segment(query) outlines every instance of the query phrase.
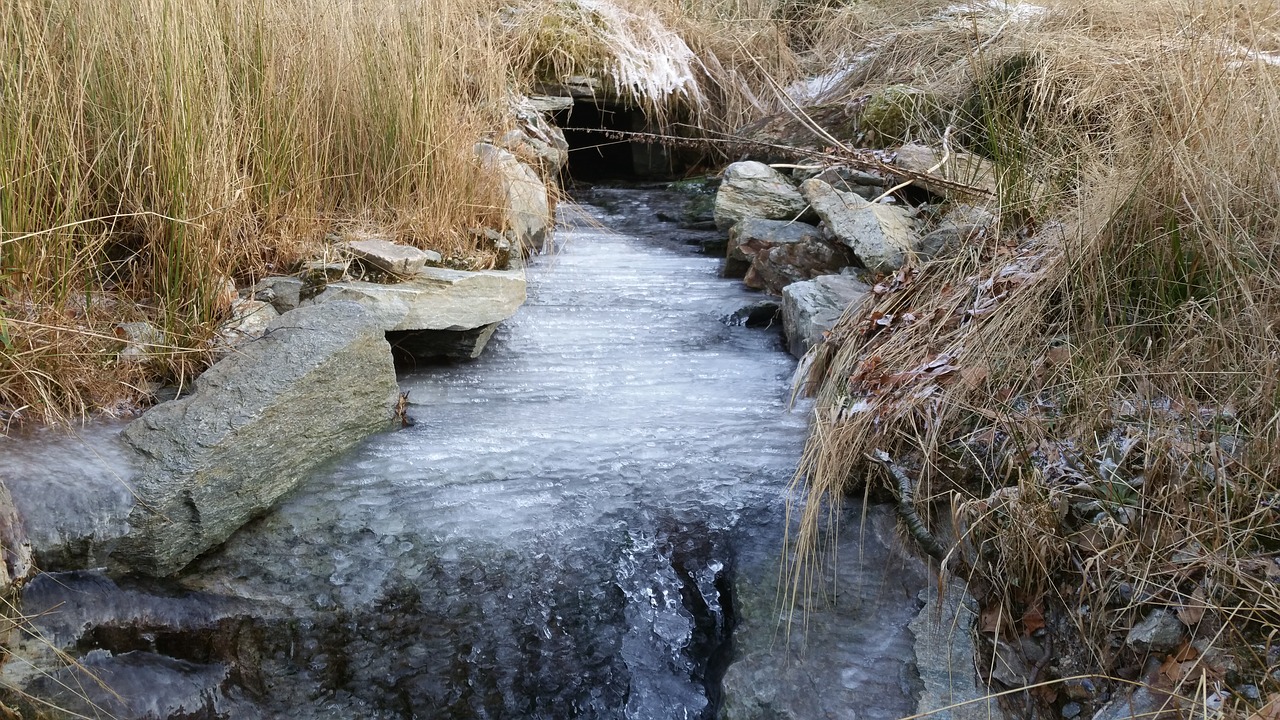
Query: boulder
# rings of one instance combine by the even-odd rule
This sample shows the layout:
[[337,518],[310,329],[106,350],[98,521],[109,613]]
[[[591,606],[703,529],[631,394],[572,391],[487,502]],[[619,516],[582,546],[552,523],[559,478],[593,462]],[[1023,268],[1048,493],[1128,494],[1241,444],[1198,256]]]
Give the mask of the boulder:
[[755,218],[779,220],[795,220],[804,215],[807,206],[805,200],[790,180],[776,170],[760,162],[746,161],[731,164],[723,173],[723,179],[715,199],[714,210],[715,223],[721,230],[727,230],[739,221],[748,218]]
[[173,575],[202,553],[218,545],[247,522],[267,511],[277,500],[306,479],[319,465],[350,449],[369,435],[389,427],[398,393],[389,347],[372,313],[354,303],[332,302],[294,310],[272,322],[262,339],[246,345],[199,376],[192,395],[157,406],[124,428],[124,441],[142,455],[142,467],[135,481],[137,502],[129,517],[129,531],[111,555],[117,567],[155,576]]
[[768,220],[757,218],[747,218],[736,224],[729,230],[724,277],[742,277],[749,268],[757,253],[778,245],[800,243],[811,240],[822,240],[821,230],[809,224],[796,221],[782,220]]
[[800,186],[804,197],[822,219],[829,233],[850,249],[862,265],[877,272],[890,272],[901,267],[911,253],[916,251],[919,240],[907,211],[897,206],[871,203],[856,194],[841,191],[816,178],[807,180]]
[[[24,524],[7,484],[0,477],[0,597],[7,596],[16,583],[21,583],[29,578],[34,572],[32,545],[27,536]],[[5,641],[0,635],[0,645]]]
[[853,258],[846,248],[825,238],[817,228],[805,223],[746,219],[733,227],[726,271],[741,257],[749,263],[743,282],[749,287],[777,295],[789,284],[822,275],[835,273],[852,263]]
[[850,305],[864,297],[872,289],[855,278],[845,275],[827,275],[789,285],[782,291],[782,308],[783,326],[790,352],[797,357],[802,357],[815,345],[821,341],[824,332],[832,328]]
[[[952,151],[948,161],[936,169],[943,157],[943,152],[917,143],[909,143],[898,148],[894,153],[892,164],[910,172],[925,173],[977,189],[980,195],[995,196],[997,188],[994,166],[988,161],[970,153]],[[928,180],[915,180],[913,184],[941,197],[949,198],[957,194],[967,194]]]
[[425,268],[403,282],[392,284],[383,284],[360,281],[329,283],[319,295],[303,303],[303,307],[338,302],[351,302],[362,306],[369,314],[369,322],[384,332],[431,330],[470,330],[505,320],[513,315],[526,298],[526,283],[523,271],[465,271],[442,268]]
[[544,250],[554,222],[546,186],[535,170],[522,162],[512,153],[487,143],[476,144],[476,152],[482,164],[498,173],[505,199],[507,226],[514,232],[516,240],[526,252],[540,252]]
[[385,272],[400,276],[407,276],[416,273],[428,264],[438,264],[443,260],[439,253],[381,239],[371,238],[347,242],[344,247],[349,254],[368,265]]
[[746,305],[724,314],[720,317],[720,321],[729,326],[734,327],[765,328],[773,326],[779,319],[781,311],[780,304],[771,300],[766,300]]
[[828,140],[814,133],[809,124],[801,120],[799,116],[805,116],[839,141],[851,144],[855,143],[859,134],[860,111],[855,103],[838,102],[828,104],[808,105],[803,108],[801,113],[786,111],[757,120],[737,130],[733,135],[749,142],[744,148],[753,157],[770,162],[789,162],[812,159],[812,154],[831,144]]

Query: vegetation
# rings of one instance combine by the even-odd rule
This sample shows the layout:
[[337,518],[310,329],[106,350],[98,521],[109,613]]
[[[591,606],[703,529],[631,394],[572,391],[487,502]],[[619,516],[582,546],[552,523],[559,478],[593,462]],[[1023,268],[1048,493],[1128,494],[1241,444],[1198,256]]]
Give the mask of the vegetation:
[[[796,481],[805,496],[793,578],[803,590],[821,561],[827,512],[851,493],[898,490],[890,467],[914,479],[916,510],[937,535],[952,535],[947,565],[967,572],[997,615],[985,629],[994,638],[1046,631],[1085,650],[1047,670],[1058,679],[1096,668],[1123,677],[1140,658],[1124,645],[1125,632],[1153,608],[1168,607],[1201,642],[1167,655],[1164,690],[1207,708],[1221,684],[1278,692],[1275,627],[1280,627],[1280,385],[1280,225],[1280,15],[1267,0],[983,2],[855,0],[534,0],[517,4],[461,0],[7,0],[0,45],[0,420],[74,418],[139,402],[155,378],[183,382],[207,364],[210,339],[227,313],[227,281],[243,283],[320,252],[326,235],[350,226],[372,226],[454,257],[480,252],[466,229],[499,224],[495,183],[475,162],[472,143],[509,125],[510,97],[538,81],[604,72],[683,132],[714,141],[785,106],[803,115],[782,93],[798,77],[830,79],[807,103],[872,108],[863,142],[912,139],[982,154],[996,169],[995,227],[948,256],[880,279],[873,296],[850,312],[810,360],[817,396],[814,429]],[[148,319],[164,331],[151,365],[116,363],[121,323]],[[1222,709],[1246,716],[1259,704],[1236,692]],[[850,150],[832,147],[828,162],[848,161]]]
[[[1249,716],[1278,689],[1275,627],[1280,626],[1279,497],[1280,395],[1276,382],[1280,231],[1272,208],[1280,201],[1280,72],[1275,55],[1280,24],[1270,3],[1116,3],[1100,0],[1003,9],[984,19],[938,15],[883,29],[838,92],[854,98],[897,83],[952,100],[940,121],[921,117],[917,138],[941,145],[944,131],[995,163],[997,227],[949,257],[883,277],[867,301],[849,312],[814,358],[809,379],[818,383],[815,425],[798,479],[808,497],[797,542],[796,584],[806,588],[823,551],[823,517],[847,494],[898,488],[877,459],[881,450],[916,480],[916,508],[939,535],[954,533],[946,564],[970,577],[988,609],[983,628],[994,642],[1047,633],[1060,652],[1040,680],[1088,674],[1155,684],[1178,705]],[[1126,644],[1127,630],[1160,608],[1178,616],[1188,639],[1164,655],[1158,673],[1142,675],[1143,654]],[[1064,679],[1036,695],[1039,702],[1065,702]]]

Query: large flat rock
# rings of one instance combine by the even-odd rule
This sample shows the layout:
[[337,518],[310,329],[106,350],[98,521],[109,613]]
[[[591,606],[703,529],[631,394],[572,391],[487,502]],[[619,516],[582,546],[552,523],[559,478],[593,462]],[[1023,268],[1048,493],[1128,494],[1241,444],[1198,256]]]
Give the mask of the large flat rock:
[[124,429],[124,440],[143,456],[142,468],[135,481],[137,503],[129,517],[129,533],[120,540],[111,558],[123,568],[158,576],[172,575],[202,553],[218,545],[249,520],[266,512],[279,498],[305,480],[319,465],[345,452],[371,434],[388,428],[398,390],[389,345],[373,314],[355,303],[329,302],[288,312],[272,323],[263,338],[242,347],[198,377],[192,395],[155,407]]
[[360,305],[369,315],[370,321],[384,332],[424,330],[470,330],[500,322],[511,317],[526,299],[526,282],[523,270],[471,272],[429,267],[421,270],[406,281],[392,284],[381,284],[359,281],[329,283],[324,292],[302,304],[311,306],[339,302],[350,302]]

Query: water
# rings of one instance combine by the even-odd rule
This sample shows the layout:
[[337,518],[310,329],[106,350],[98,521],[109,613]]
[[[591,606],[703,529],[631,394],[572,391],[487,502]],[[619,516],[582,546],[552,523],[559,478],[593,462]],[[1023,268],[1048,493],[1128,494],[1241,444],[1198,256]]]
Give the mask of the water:
[[595,222],[624,226],[637,219],[655,231],[647,237],[590,227],[581,222],[559,234],[560,251],[533,262],[529,304],[501,329],[482,359],[462,366],[425,368],[402,377],[415,426],[373,439],[186,573],[182,584],[206,593],[254,600],[292,619],[257,622],[269,630],[255,634],[257,667],[218,691],[217,704],[225,713],[288,712],[294,717],[695,718],[712,716],[731,617],[729,573],[745,548],[777,553],[783,498],[803,440],[804,417],[786,408],[792,364],[775,332],[727,326],[720,317],[761,297],[717,276],[719,263],[670,238],[674,225],[651,222],[653,196],[642,191],[610,191],[612,213],[590,210]]

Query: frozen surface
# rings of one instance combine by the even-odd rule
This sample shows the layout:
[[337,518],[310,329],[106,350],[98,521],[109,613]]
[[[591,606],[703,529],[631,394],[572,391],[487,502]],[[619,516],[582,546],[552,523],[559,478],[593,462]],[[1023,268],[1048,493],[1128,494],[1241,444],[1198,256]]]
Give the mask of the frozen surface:
[[[263,702],[274,712],[287,705],[297,717],[364,717],[695,718],[714,711],[715,658],[727,636],[727,570],[742,547],[757,541],[776,549],[784,493],[802,444],[805,415],[785,409],[792,363],[775,332],[728,326],[719,321],[725,310],[760,298],[718,275],[718,262],[660,237],[644,238],[580,226],[559,234],[562,250],[533,263],[529,304],[501,328],[482,360],[462,366],[425,368],[402,378],[416,426],[375,438],[189,572],[185,584],[215,593],[283,604],[299,620],[264,651],[275,688]],[[653,217],[643,193],[617,190],[610,205],[621,216]]]
[[138,461],[119,437],[125,422],[97,421],[84,427],[72,430],[46,429],[10,436],[0,435],[0,476],[8,487],[23,521],[39,565],[44,568],[104,564],[110,544],[128,530],[128,517],[135,503],[132,482]]

